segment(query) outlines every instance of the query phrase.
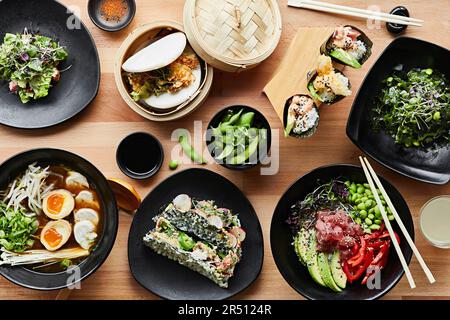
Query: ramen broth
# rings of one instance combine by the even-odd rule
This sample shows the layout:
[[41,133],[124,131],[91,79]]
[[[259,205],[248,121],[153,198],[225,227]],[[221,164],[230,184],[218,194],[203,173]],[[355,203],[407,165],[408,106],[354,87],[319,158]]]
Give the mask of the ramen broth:
[[[91,183],[88,188],[77,185],[76,187],[70,186],[65,183],[68,173],[71,169],[61,166],[49,166],[50,175],[46,178],[46,184],[53,184],[53,190],[60,189],[64,189],[70,191],[75,197],[80,191],[87,190],[93,193],[95,203],[99,205],[97,206],[91,204],[83,203],[81,205],[76,202],[74,211],[83,208],[90,208],[96,210],[99,215],[99,223],[96,232],[98,235],[94,243],[91,247],[90,250],[95,247],[96,243],[101,236],[101,234],[103,227],[103,213],[100,206],[100,203],[97,192],[93,189]],[[35,235],[35,239],[33,247],[30,249],[45,249],[40,240],[40,235],[43,228],[51,220],[42,212],[37,216],[39,223],[39,228]],[[67,267],[62,266],[60,262],[53,263],[46,263],[38,265],[32,265],[27,267],[30,269],[41,272],[57,272],[64,271]],[[72,232],[69,239],[60,249],[66,249],[80,247],[80,245],[76,242],[73,231]],[[70,215],[63,219],[66,220],[72,225],[72,230],[75,223],[73,211]],[[86,257],[76,259],[72,259],[72,265],[76,265],[86,258]]]

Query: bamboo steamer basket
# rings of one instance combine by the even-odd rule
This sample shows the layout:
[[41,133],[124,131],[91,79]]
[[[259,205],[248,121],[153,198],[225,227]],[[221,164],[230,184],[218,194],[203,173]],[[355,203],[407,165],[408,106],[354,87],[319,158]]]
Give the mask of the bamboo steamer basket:
[[273,53],[280,39],[282,26],[280,11],[276,0],[186,0],[184,8],[184,22],[186,35],[193,49],[209,64],[220,70],[228,72],[238,72],[250,69],[258,65]]
[[116,54],[114,72],[116,85],[120,94],[123,99],[131,109],[143,117],[153,121],[172,121],[186,116],[191,113],[201,105],[206,99],[210,91],[212,86],[214,70],[212,66],[206,63],[204,68],[205,74],[203,81],[198,94],[186,103],[182,108],[161,114],[157,114],[146,108],[142,105],[132,99],[128,91],[128,87],[122,74],[122,66],[126,59],[149,43],[158,33],[161,29],[171,29],[175,31],[179,31],[184,32],[184,28],[181,23],[174,21],[154,21],[154,22],[140,26],[131,33],[124,41]]

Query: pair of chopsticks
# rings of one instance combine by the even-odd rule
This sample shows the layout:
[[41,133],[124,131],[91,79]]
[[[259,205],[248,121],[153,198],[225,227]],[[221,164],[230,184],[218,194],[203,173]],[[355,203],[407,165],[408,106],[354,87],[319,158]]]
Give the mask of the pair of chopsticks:
[[377,11],[361,9],[345,6],[328,3],[319,1],[309,0],[288,0],[288,6],[332,13],[340,14],[345,15],[363,18],[376,20],[388,22],[397,24],[414,26],[421,27],[424,21],[419,19],[412,18],[403,16],[390,14]]
[[408,281],[411,288],[416,288],[415,283],[407,263],[403,255],[398,242],[386,213],[382,204],[374,183],[374,180],[384,198],[404,236],[416,257],[419,263],[427,277],[430,283],[434,283],[435,279],[422,257],[410,236],[389,197],[375,172],[367,159],[360,156],[359,159],[375,199],[378,207],[381,212],[385,225],[388,231],[393,244],[404,270]]

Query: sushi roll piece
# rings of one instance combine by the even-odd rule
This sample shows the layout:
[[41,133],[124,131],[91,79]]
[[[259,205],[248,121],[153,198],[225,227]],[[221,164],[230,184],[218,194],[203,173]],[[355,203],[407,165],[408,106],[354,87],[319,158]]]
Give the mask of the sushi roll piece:
[[346,96],[351,95],[351,86],[348,78],[341,72],[333,67],[331,58],[322,54],[318,61],[318,66],[316,70],[308,74],[308,90],[313,98],[319,101],[330,105],[340,100]]
[[360,30],[352,26],[347,25],[337,27],[327,41],[321,46],[321,53],[329,56],[334,60],[342,64],[350,66],[354,68],[361,68],[365,61],[370,57],[373,44],[371,40]]
[[245,238],[245,231],[241,228],[239,219],[227,209],[217,208],[213,201],[208,201],[204,200],[198,201],[183,194],[178,196],[166,207],[162,213],[154,218],[155,222],[161,217],[167,220],[178,229],[182,231],[193,235],[216,246],[220,251],[225,252],[231,250],[240,256],[240,247]]
[[312,136],[315,132],[318,126],[319,120],[319,114],[318,109],[311,97],[307,95],[295,95],[288,99],[285,106],[284,114],[285,136],[291,136],[299,138],[306,138]]
[[240,261],[240,257],[234,251],[220,252],[212,245],[204,241],[198,240],[184,232],[179,230],[166,219],[163,217],[159,217],[155,228],[146,234],[143,239],[144,244],[159,254],[177,262],[182,265],[208,278],[221,287],[227,288],[229,279],[233,276],[236,264]]

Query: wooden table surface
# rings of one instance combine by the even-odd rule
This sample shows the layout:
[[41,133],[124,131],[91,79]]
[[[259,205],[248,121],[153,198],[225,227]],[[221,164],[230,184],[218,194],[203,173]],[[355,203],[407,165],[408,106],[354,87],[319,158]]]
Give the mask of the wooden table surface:
[[[204,128],[215,113],[224,106],[238,103],[251,105],[262,111],[270,122],[273,129],[281,129],[280,122],[265,96],[260,92],[277,67],[298,27],[350,24],[362,28],[374,42],[373,55],[361,70],[345,69],[356,91],[368,70],[382,50],[393,38],[383,26],[377,30],[368,30],[365,20],[301,10],[287,7],[287,0],[279,1],[283,22],[283,30],[281,40],[274,54],[266,61],[255,69],[241,74],[230,74],[216,72],[212,91],[206,102],[191,115],[178,121],[167,123],[152,123],[135,114],[122,100],[116,88],[113,73],[115,52],[130,31],[138,26],[156,20],[165,19],[182,20],[183,0],[137,0],[137,11],[135,19],[129,27],[117,33],[104,32],[95,27],[86,14],[87,0],[63,0],[65,4],[80,10],[81,18],[92,33],[97,45],[101,62],[101,84],[99,93],[95,101],[77,117],[61,125],[48,129],[28,131],[0,126],[0,162],[19,152],[38,147],[50,147],[61,148],[77,153],[92,162],[108,177],[127,179],[119,170],[115,161],[116,146],[123,137],[132,132],[142,130],[150,132],[162,141],[166,154],[165,162],[160,172],[148,181],[142,182],[131,181],[143,197],[171,173],[167,165],[175,142],[170,141],[171,131],[183,127],[193,131],[194,121],[202,120]],[[353,100],[352,96],[321,112],[321,120],[318,132],[308,140],[285,139],[280,137],[280,165],[278,174],[273,176],[261,176],[258,169],[242,172],[232,172],[214,164],[208,164],[206,168],[216,171],[228,178],[244,191],[257,211],[264,232],[265,248],[265,257],[263,269],[259,278],[245,291],[235,298],[242,299],[303,299],[284,280],[278,271],[271,254],[269,238],[269,230],[272,213],[283,191],[300,176],[319,166],[335,163],[357,163],[357,156],[362,153],[350,142],[345,133],[346,120]],[[432,247],[425,241],[418,227],[419,209],[429,199],[437,195],[450,194],[450,186],[435,186],[415,181],[394,173],[377,165],[375,169],[395,185],[405,198],[413,215],[416,228],[416,244],[437,279],[436,284],[430,285],[414,257],[411,263],[411,270],[416,280],[417,288],[411,291],[405,278],[387,295],[385,299],[450,299],[450,252]],[[81,283],[81,289],[71,292],[70,299],[155,299],[156,297],[138,285],[129,271],[127,256],[127,239],[132,217],[121,211],[119,229],[115,245],[107,260],[97,272]],[[448,48],[450,44],[449,33],[450,4],[448,0],[436,0],[427,3],[421,0],[385,1],[379,0],[361,1],[351,0],[341,1],[333,0],[334,3],[364,8],[376,4],[384,11],[389,11],[395,5],[406,5],[412,16],[425,20],[423,28],[409,27],[406,34],[433,42]],[[55,299],[57,292],[39,292],[18,287],[0,276],[0,299]]]

